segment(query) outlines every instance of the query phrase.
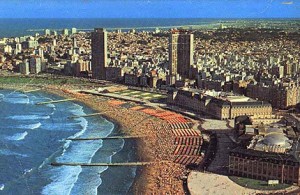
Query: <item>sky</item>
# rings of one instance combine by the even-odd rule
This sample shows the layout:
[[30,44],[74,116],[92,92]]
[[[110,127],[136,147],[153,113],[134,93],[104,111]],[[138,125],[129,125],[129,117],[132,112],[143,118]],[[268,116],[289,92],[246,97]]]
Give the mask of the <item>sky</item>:
[[0,18],[300,18],[300,0],[0,0]]

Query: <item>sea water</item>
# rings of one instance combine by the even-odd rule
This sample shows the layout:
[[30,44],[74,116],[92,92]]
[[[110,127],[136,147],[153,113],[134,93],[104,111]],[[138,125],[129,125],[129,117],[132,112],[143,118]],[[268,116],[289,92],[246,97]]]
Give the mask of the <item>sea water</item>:
[[48,29],[60,31],[65,28],[69,29],[73,27],[77,28],[79,32],[80,30],[89,31],[95,28],[99,27],[108,28],[128,28],[137,28],[140,30],[153,30],[157,27],[161,28],[166,27],[170,28],[174,26],[189,25],[201,25],[214,23],[220,21],[220,19],[214,19],[192,18],[83,18],[41,18],[18,18],[14,19],[8,18],[0,18],[0,25],[6,28],[0,28],[0,38],[5,37],[13,37],[29,35],[34,35],[37,33],[44,34],[44,29]]
[[135,142],[121,139],[109,140],[71,141],[65,138],[90,137],[105,137],[111,135],[115,135],[118,131],[117,126],[113,123],[100,116],[74,118],[70,120],[69,116],[87,114],[95,112],[95,111],[78,102],[63,102],[56,104],[34,105],[38,102],[61,99],[60,97],[42,92],[24,93],[8,90],[0,90],[0,194],[43,194],[48,195],[89,194],[127,194],[134,180],[136,171],[136,167],[109,167],[105,166],[93,167],[69,166],[61,166],[55,167],[50,165],[51,162],[73,162],[82,163],[103,162],[107,163],[112,162],[128,162],[136,160],[135,147]]

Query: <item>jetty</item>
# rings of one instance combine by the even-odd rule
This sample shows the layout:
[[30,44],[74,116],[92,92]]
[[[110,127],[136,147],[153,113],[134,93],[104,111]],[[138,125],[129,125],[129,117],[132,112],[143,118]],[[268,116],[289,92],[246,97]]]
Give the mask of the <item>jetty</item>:
[[65,140],[79,141],[94,140],[98,140],[103,139],[101,140],[110,139],[135,139],[144,137],[146,136],[112,136],[108,137],[100,137],[84,138],[68,138]]
[[88,117],[95,116],[103,114],[104,113],[92,113],[92,114],[78,115],[70,116],[67,118],[71,119],[83,117]]
[[23,91],[23,93],[29,93],[39,91],[42,89],[35,89],[31,90]]
[[68,98],[70,99],[56,100],[49,101],[43,102],[39,102],[35,104],[37,105],[52,104],[57,103],[70,101],[77,100],[74,98]]
[[51,165],[54,166],[143,166],[153,164],[153,162],[131,162],[115,163],[87,163],[65,162],[52,162]]

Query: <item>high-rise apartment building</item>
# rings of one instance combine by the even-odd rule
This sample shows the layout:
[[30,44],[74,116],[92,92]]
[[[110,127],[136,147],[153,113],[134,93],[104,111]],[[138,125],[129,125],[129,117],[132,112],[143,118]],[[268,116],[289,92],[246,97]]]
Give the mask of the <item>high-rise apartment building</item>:
[[64,35],[68,35],[69,34],[69,30],[67,29],[63,29],[62,34]]
[[20,53],[22,50],[22,45],[19,43],[17,43],[16,46],[16,53]]
[[19,67],[20,69],[20,73],[26,75],[28,75],[30,73],[29,70],[29,64],[27,60],[25,60],[21,63],[20,63]]
[[41,58],[39,57],[32,57],[31,59],[30,57],[29,65],[30,73],[32,74],[36,74],[40,73],[42,69]]
[[190,31],[182,30],[172,30],[172,31],[169,38],[169,67],[170,75],[174,76],[178,74],[183,78],[189,78],[189,72],[190,68],[193,63],[193,47],[194,35],[189,32]]
[[106,76],[105,69],[107,66],[107,33],[105,29],[101,28],[96,28],[92,34],[91,40],[92,52],[92,77],[96,79],[107,79],[105,78]]
[[73,48],[77,48],[77,41],[75,37],[73,37],[72,40],[72,44]]
[[47,35],[45,36],[50,35],[50,30],[49,29],[45,29],[44,34]]
[[71,34],[73,34],[77,33],[77,29],[76,28],[72,28],[71,30]]

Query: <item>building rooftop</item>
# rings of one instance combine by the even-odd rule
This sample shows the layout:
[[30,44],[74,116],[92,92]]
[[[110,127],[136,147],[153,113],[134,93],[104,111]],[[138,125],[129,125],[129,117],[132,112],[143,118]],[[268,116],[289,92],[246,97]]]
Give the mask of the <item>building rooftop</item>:
[[279,125],[273,125],[275,126],[270,126],[266,128],[263,132],[259,132],[259,134],[254,136],[251,141],[248,147],[248,149],[252,149],[253,150],[269,152],[282,153],[286,153],[290,151],[292,149],[293,141],[287,137],[287,135],[285,132],[286,127],[283,127]]
[[282,161],[286,162],[288,161],[292,163],[298,163],[299,165],[299,161],[294,155],[290,154],[283,153],[267,152],[254,150],[250,150],[240,146],[230,151],[230,155],[236,155],[251,158],[258,158],[265,161],[271,161],[275,160],[278,161]]
[[202,97],[206,99],[209,98],[213,98],[221,100],[223,102],[227,102],[233,106],[243,106],[259,104],[260,105],[270,105],[270,104],[266,102],[260,101],[255,100],[249,97],[240,95],[236,95],[230,92],[223,92],[211,90],[205,90],[190,88],[182,88],[180,90],[197,94],[200,94],[204,96]]

